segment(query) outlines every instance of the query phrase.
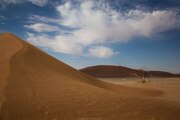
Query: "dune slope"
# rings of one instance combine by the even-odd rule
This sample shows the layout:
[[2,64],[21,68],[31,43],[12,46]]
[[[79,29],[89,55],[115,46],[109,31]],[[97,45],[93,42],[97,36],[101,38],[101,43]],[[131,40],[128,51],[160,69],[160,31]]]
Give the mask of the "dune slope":
[[2,86],[0,91],[1,103],[0,120],[48,120],[75,119],[82,120],[88,118],[119,120],[119,119],[126,120],[174,120],[180,117],[180,108],[179,103],[159,100],[154,97],[163,95],[161,91],[141,89],[109,84],[98,80],[78,71],[75,69],[52,57],[33,46],[25,42],[11,33],[0,34],[0,54],[3,54],[0,58],[0,81]]

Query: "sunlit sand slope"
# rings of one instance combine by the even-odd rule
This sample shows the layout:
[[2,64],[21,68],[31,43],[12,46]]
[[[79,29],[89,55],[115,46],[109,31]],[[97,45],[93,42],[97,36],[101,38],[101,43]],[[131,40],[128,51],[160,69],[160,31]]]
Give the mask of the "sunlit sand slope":
[[157,100],[155,96],[160,96],[164,93],[160,91],[152,90],[148,90],[141,88],[136,88],[126,87],[118,85],[114,85],[97,80],[83,73],[82,73],[45,53],[15,36],[9,33],[0,34],[0,55],[0,88],[1,106],[0,119],[3,120],[63,120],[71,120],[75,119],[82,120],[89,118],[117,120],[121,119],[122,120],[177,120],[180,116],[180,105],[176,102]]

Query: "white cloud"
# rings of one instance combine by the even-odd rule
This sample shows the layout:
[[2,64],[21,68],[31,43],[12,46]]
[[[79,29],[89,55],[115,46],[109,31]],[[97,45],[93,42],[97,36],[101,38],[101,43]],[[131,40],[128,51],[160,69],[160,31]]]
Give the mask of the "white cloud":
[[131,26],[132,26],[133,31],[138,33],[135,33],[144,36],[151,36],[160,32],[162,32],[173,28],[178,27],[180,26],[180,20],[177,12],[173,11],[162,10],[162,11],[145,12],[138,10],[132,10],[128,12],[127,17],[131,17],[128,19],[127,18],[127,23]]
[[60,29],[56,26],[54,26],[43,23],[35,23],[37,24],[25,25],[26,28],[31,29],[37,32],[50,32],[57,31]]
[[111,49],[107,47],[101,46],[94,46],[90,48],[89,51],[88,50],[90,56],[92,56],[102,58],[108,58],[118,53],[116,52],[115,52]]
[[28,35],[28,39],[27,40],[33,44],[44,47],[51,50],[55,52],[67,54],[72,55],[81,55],[83,51],[83,47],[72,40],[72,36],[70,34],[69,37],[64,37],[60,35],[53,37],[51,37],[47,35],[36,35],[28,32],[27,35]]
[[[103,46],[110,43],[114,43],[119,42],[117,43],[127,42],[133,39],[133,37],[139,36],[143,36],[150,37],[164,31],[180,26],[180,19],[179,15],[176,11],[160,10],[156,10],[151,12],[149,11],[145,11],[137,9],[131,10],[127,12],[122,11],[118,11],[112,8],[107,3],[100,1],[90,0],[79,2],[79,4],[75,4],[68,1],[56,7],[56,9],[59,14],[59,18],[53,19],[55,18],[51,18],[35,15],[30,15],[29,19],[36,22],[43,22],[48,24],[50,23],[54,23],[64,27],[58,29],[67,31],[71,29],[68,34],[63,34],[60,32],[55,36],[47,36],[52,39],[49,44],[52,44],[48,46],[48,41],[39,40],[43,35],[38,36],[34,36],[34,40],[38,40],[40,46],[44,45],[49,48],[59,52],[72,55],[73,53],[76,55],[81,53],[86,54],[83,53],[84,49],[89,48],[89,53],[94,56],[103,56],[101,57],[107,56],[111,56],[115,53],[110,48],[102,47]],[[102,46],[98,48],[91,46]],[[54,41],[56,45],[52,45]],[[58,46],[57,44],[62,44]],[[77,52],[76,53],[76,48],[77,47]],[[98,51],[105,51],[101,52]]]
[[175,27],[180,24],[177,18],[177,13],[172,11],[159,11],[147,12],[139,10],[132,10],[126,13],[116,11],[116,10],[112,9],[104,3],[100,3],[92,1],[86,1],[81,3],[78,7],[74,5],[70,2],[67,2],[63,5],[57,6],[57,10],[60,14],[62,18],[63,19],[60,19],[62,25],[70,27],[75,27],[80,29],[73,32],[72,33],[73,35],[78,38],[79,42],[83,43],[84,44],[105,43],[109,40],[112,40],[109,42],[119,41],[117,42],[122,42],[127,41],[134,37],[135,36],[150,36],[158,33],[172,28]]

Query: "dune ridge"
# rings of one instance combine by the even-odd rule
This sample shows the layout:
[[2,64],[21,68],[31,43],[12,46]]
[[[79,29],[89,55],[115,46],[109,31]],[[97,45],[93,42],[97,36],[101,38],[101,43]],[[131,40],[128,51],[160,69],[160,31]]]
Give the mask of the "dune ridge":
[[5,86],[0,92],[1,97],[3,95],[5,99],[3,101],[1,106],[0,119],[3,120],[47,120],[76,119],[80,120],[89,118],[117,120],[121,119],[124,120],[156,120],[175,120],[176,118],[180,118],[180,104],[175,102],[155,99],[158,96],[164,95],[161,91],[139,88],[128,87],[106,83],[98,80],[75,69],[52,57],[30,44],[10,33],[0,34],[0,53],[5,54],[0,59],[0,78],[1,86]]

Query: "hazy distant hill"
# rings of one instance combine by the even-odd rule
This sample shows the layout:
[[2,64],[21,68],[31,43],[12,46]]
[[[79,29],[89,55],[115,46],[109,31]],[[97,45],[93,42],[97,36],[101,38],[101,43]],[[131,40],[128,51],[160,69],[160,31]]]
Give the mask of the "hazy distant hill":
[[138,77],[136,76],[142,77],[144,75],[146,77],[176,77],[180,76],[179,74],[173,74],[168,72],[160,71],[151,71],[139,70],[126,67],[122,66],[103,65],[99,65],[97,66],[93,66],[84,68],[79,71],[81,71],[92,76],[97,77]]

